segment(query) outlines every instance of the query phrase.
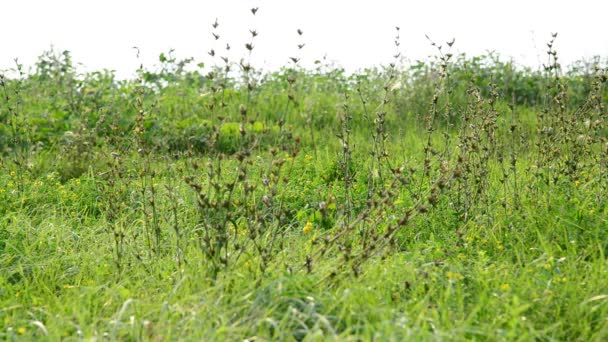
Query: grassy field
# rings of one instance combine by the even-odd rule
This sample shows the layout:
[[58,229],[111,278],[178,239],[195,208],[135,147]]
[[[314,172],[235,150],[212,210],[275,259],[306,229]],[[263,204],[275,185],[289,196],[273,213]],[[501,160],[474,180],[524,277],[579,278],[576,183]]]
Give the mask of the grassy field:
[[540,70],[522,68],[493,55],[471,58],[447,53],[453,42],[445,43],[435,59],[406,66],[398,63],[353,74],[321,63],[313,71],[300,68],[296,56],[280,72],[262,73],[243,61],[221,60],[219,51],[209,51],[212,67],[162,54],[157,69],[139,68],[136,80],[117,80],[110,71],[77,73],[68,52],[45,52],[29,72],[19,64],[0,78],[0,338],[7,340],[309,340],[608,340],[608,127],[607,61],[598,60],[562,69],[550,40],[547,64]]

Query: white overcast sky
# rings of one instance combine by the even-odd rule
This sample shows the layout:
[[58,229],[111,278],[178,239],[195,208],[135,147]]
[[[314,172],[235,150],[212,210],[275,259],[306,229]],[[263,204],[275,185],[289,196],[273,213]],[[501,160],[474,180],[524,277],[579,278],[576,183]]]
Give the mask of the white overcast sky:
[[[303,42],[307,44],[300,55],[305,66],[324,56],[350,70],[388,62],[395,50],[393,43],[394,26],[401,27],[401,53],[410,60],[420,59],[434,53],[424,34],[440,43],[455,37],[454,51],[474,55],[493,50],[522,64],[536,66],[546,60],[545,47],[551,32],[559,32],[556,48],[564,64],[593,55],[608,56],[608,0],[549,1],[543,0],[513,0],[509,1],[475,0],[418,0],[414,1],[380,0],[369,1],[345,0],[226,0],[222,1],[194,0],[155,1],[151,0],[0,0],[0,71],[12,67],[14,57],[27,65],[32,65],[40,53],[52,45],[58,50],[70,50],[75,61],[84,64],[83,70],[108,68],[116,70],[119,76],[131,76],[138,65],[133,46],[139,46],[145,67],[152,67],[161,52],[174,48],[178,57],[194,57],[197,62],[211,63],[207,53],[211,48],[222,49],[211,37],[211,24],[218,17],[221,47],[228,41],[233,47],[233,58],[244,56],[244,43],[249,40],[249,29],[255,29],[260,33],[256,40],[252,60],[258,66],[273,68],[286,64],[300,40],[295,31],[299,28],[304,31]],[[250,7],[260,7],[256,16],[251,15]]]

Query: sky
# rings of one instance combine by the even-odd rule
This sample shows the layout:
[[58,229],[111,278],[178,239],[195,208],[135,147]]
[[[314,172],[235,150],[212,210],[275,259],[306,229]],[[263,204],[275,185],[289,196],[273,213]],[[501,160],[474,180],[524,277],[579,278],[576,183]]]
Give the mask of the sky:
[[[546,61],[546,43],[554,31],[559,33],[555,46],[563,65],[595,55],[608,56],[608,0],[553,1],[537,0],[486,1],[468,0],[431,0],[417,1],[377,0],[369,1],[349,0],[216,0],[174,0],[170,1],[138,0],[0,0],[2,11],[0,15],[0,71],[14,67],[14,57],[27,66],[31,66],[42,52],[53,47],[56,51],[70,50],[81,71],[107,69],[116,70],[118,77],[131,77],[141,62],[151,70],[157,65],[159,53],[174,49],[178,58],[193,57],[197,63],[213,63],[207,52],[213,48],[222,56],[226,42],[232,46],[229,57],[234,61],[246,56],[245,43],[250,40],[250,29],[260,34],[255,38],[251,61],[256,66],[271,70],[287,64],[292,56],[300,57],[303,66],[312,66],[314,61],[324,59],[352,71],[389,62],[397,50],[394,44],[395,26],[401,27],[399,51],[406,60],[415,61],[437,53],[425,36],[440,44],[456,39],[452,52],[477,55],[493,51],[522,65],[537,67]],[[217,18],[220,40],[213,39],[211,25]],[[303,42],[305,46],[299,53],[296,46]],[[134,45],[141,51],[138,60]],[[297,28],[303,31],[302,38],[297,35]],[[259,8],[255,16],[249,10]]]

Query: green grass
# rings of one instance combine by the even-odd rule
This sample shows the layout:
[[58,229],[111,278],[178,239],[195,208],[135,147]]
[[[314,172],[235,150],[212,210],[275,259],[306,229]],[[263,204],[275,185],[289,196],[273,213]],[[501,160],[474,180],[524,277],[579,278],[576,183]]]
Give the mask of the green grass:
[[[12,78],[3,77],[0,134],[3,149],[0,167],[0,337],[7,340],[71,340],[108,338],[112,340],[602,340],[608,339],[608,203],[604,195],[608,185],[606,71],[601,69],[594,75],[544,73],[515,69],[508,63],[483,64],[482,59],[442,58],[404,70],[389,68],[349,76],[338,70],[302,70],[296,67],[265,75],[245,72],[245,81],[203,73],[222,69],[144,73],[135,81],[117,81],[109,73],[76,74],[69,59],[44,57],[35,72]],[[398,79],[407,86],[390,90]],[[240,82],[254,81],[249,89]]]

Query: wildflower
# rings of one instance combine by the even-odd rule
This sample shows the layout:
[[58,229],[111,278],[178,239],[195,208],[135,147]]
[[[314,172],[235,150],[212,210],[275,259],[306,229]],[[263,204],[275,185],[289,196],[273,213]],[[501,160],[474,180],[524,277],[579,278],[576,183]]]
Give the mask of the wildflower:
[[25,327],[21,327],[17,329],[17,332],[21,335],[25,334],[26,333],[26,329]]
[[309,234],[311,232],[313,224],[309,221],[308,221],[303,228],[303,233],[305,234]]
[[446,275],[450,281],[458,281],[464,279],[464,276],[459,273],[448,271]]
[[507,291],[510,289],[510,285],[507,283],[502,283],[504,284],[500,285],[500,288],[501,290],[506,292]]
[[558,276],[554,278],[554,281],[557,283],[565,283],[569,280],[568,279],[567,277],[562,277]]

